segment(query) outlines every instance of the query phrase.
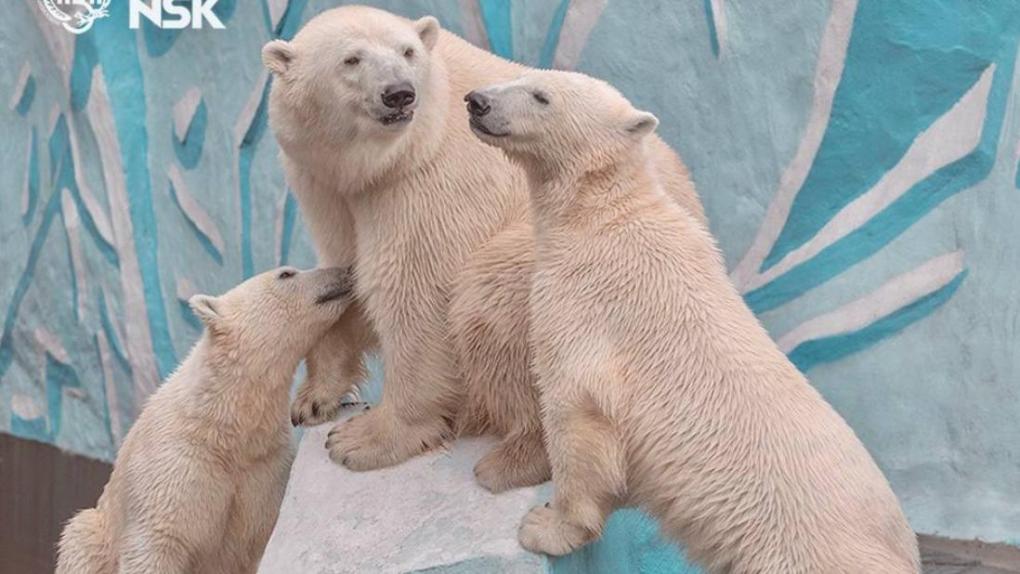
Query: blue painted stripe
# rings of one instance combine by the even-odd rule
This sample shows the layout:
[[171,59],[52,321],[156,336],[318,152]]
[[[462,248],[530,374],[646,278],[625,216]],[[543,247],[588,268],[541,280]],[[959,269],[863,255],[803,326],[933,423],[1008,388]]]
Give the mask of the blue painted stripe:
[[988,100],[987,111],[980,142],[975,150],[957,161],[945,166],[915,185],[891,205],[864,225],[822,251],[817,255],[763,286],[746,294],[745,300],[756,313],[772,310],[796,298],[836,276],[875,253],[901,234],[946,199],[983,181],[991,171],[996,155],[1015,63],[1015,49],[1008,50],[995,73]]
[[83,34],[76,37],[70,77],[71,109],[76,112],[84,110],[87,104],[91,90],[94,69],[98,62],[98,55],[94,39],[94,34]]
[[[111,459],[115,457],[115,451],[116,439],[113,432],[112,425],[112,418],[110,408],[109,391],[104,381],[102,384],[98,385],[100,395],[97,402],[101,405],[103,424],[106,436],[108,437],[110,446],[108,451],[107,458]],[[97,334],[93,336],[93,343],[96,349],[96,360],[102,365],[102,355],[99,343],[99,336]],[[115,386],[112,390],[115,394],[117,390]]]
[[77,208],[83,227],[95,244],[102,256],[113,266],[119,266],[119,257],[115,247],[105,239],[99,231],[96,223],[82,198],[77,182],[70,140],[70,134],[66,116],[61,115],[56,123],[48,145],[50,152],[51,163],[56,169],[52,184],[55,192],[65,189],[69,190]]
[[302,17],[307,4],[308,0],[291,0],[288,5],[283,16],[282,16],[277,28],[274,32],[277,37],[287,40],[292,39],[302,24]]
[[292,193],[288,189],[284,208],[280,258],[279,265],[286,265],[289,259],[293,236],[294,231],[297,219],[297,203]]
[[19,278],[6,311],[2,334],[0,334],[0,378],[6,373],[12,362],[13,356],[13,330],[18,317],[18,312],[32,282],[37,265],[51,225],[55,217],[61,210],[59,193],[54,193],[49,198],[43,212],[42,219],[31,243],[25,268]]
[[487,34],[491,51],[507,59],[513,59],[512,22],[511,0],[478,0],[481,15]]
[[635,509],[620,509],[610,516],[600,539],[566,556],[550,560],[550,572],[555,574],[622,573],[657,574],[701,574],[703,570],[686,559],[681,549],[661,535],[657,522],[645,513]]
[[862,329],[849,333],[803,342],[789,353],[789,358],[803,373],[818,365],[832,362],[861,351],[905,329],[912,324],[930,315],[949,300],[954,295],[967,275],[967,271],[962,271],[950,283]]
[[37,129],[33,126],[31,134],[31,144],[27,169],[27,195],[28,205],[22,217],[22,223],[27,226],[32,220],[38,205],[40,186],[40,173],[38,147],[38,134]]
[[208,112],[204,97],[199,103],[191,122],[182,141],[177,138],[175,131],[171,127],[171,138],[175,154],[181,166],[188,170],[194,169],[198,164],[201,158],[205,141],[208,123]]
[[15,414],[12,415],[12,433],[20,437],[50,443],[54,443],[58,437],[62,428],[62,408],[64,389],[69,388],[81,388],[81,383],[74,369],[55,360],[50,354],[46,352],[45,383],[45,388],[48,416],[29,420],[23,419]]
[[178,300],[178,308],[182,317],[187,325],[197,332],[202,331],[203,327],[200,319],[195,314],[190,305],[187,301]]
[[239,154],[240,197],[241,219],[241,248],[243,277],[247,279],[254,274],[254,261],[252,247],[252,216],[251,193],[251,169],[257,147],[265,133],[268,122],[267,104],[270,91],[271,81],[265,84],[260,101],[253,118],[241,142]]
[[131,373],[132,369],[123,345],[113,327],[111,319],[109,315],[104,293],[100,291],[98,297],[98,307],[100,314],[100,323],[104,334],[115,356],[127,372]]
[[714,11],[711,0],[704,0],[704,10],[706,17],[708,29],[710,46],[712,52],[715,57],[718,57],[720,49]]
[[36,81],[33,75],[30,74],[28,77],[21,95],[15,107],[15,112],[24,118],[30,110],[35,98],[36,90]]
[[1015,0],[976,2],[925,1],[891,2],[880,0],[862,0],[856,13],[842,77],[834,97],[831,117],[814,163],[791,206],[790,214],[762,268],[767,270],[818,233],[840,210],[873,187],[900,159],[921,132],[952,108],[990,63],[1013,60],[1020,29],[1018,18],[988,18],[988,14],[1015,14]]
[[[134,242],[139,265],[152,345],[161,378],[166,378],[176,366],[176,354],[170,334],[165,304],[162,292],[158,259],[158,230],[153,202],[149,164],[149,143],[145,119],[147,115],[143,75],[134,31],[123,25],[104,26],[101,34],[90,34],[96,43],[97,52],[106,77],[108,93],[114,118],[125,175]],[[128,2],[111,3],[110,9],[113,22],[120,24],[128,20]]]
[[561,0],[549,27],[546,39],[540,54],[539,67],[547,69],[552,68],[553,62],[565,19],[566,14],[572,0]]
[[172,182],[168,182],[170,194],[175,204],[179,210],[188,227],[193,233],[200,244],[213,260],[222,266],[223,262],[223,255],[217,248],[212,241],[210,237],[203,232],[188,215],[181,204],[175,187]]
[[[64,225],[64,230],[67,261],[67,268],[69,272],[71,287],[70,299],[69,300],[76,320],[81,321],[79,306],[77,305],[79,288],[73,260],[71,238],[70,234],[67,230],[67,213],[61,208],[61,215]],[[59,191],[54,193],[60,193]]]

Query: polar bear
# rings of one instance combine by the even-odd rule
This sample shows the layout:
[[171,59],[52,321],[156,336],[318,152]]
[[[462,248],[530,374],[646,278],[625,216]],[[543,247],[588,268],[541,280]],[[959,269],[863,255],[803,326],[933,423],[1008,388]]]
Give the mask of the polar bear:
[[293,454],[288,416],[289,390],[299,362],[353,300],[353,279],[350,270],[332,269],[305,271],[283,268],[253,277],[220,297],[195,295],[189,304],[205,326],[205,332],[182,364],[148,402],[122,444],[113,471],[96,508],[82,511],[67,523],[59,544],[57,574],[254,573],[277,518]]
[[[295,424],[318,424],[335,416],[342,397],[364,376],[362,357],[366,351],[381,350],[385,381],[381,406],[334,428],[327,444],[332,460],[359,471],[395,464],[439,444],[456,433],[492,431],[504,439],[476,468],[481,483],[493,490],[541,482],[550,474],[541,439],[537,400],[528,375],[526,310],[531,238],[525,175],[499,152],[478,142],[469,130],[460,99],[475,87],[516,77],[527,69],[487,53],[442,30],[432,16],[413,21],[373,8],[346,5],[317,15],[289,42],[276,39],[263,48],[263,61],[274,77],[269,106],[270,122],[281,149],[281,161],[310,231],[321,265],[356,265],[359,301],[308,356],[309,377],[299,391],[291,412]],[[704,214],[679,158],[658,138],[649,144],[657,155],[660,177],[679,203],[700,219]]]
[[536,242],[530,312],[533,354],[555,489],[553,503],[533,509],[523,521],[518,536],[525,549],[555,555],[567,553],[598,536],[610,511],[621,504],[639,504],[660,519],[664,533],[682,542],[712,572],[757,573],[919,572],[917,542],[887,481],[853,432],[775,345],[729,281],[719,252],[707,228],[669,199],[650,164],[646,143],[659,121],[650,113],[638,111],[609,84],[572,72],[534,72],[519,79],[473,92],[467,97],[471,125],[479,139],[502,150],[528,173]]

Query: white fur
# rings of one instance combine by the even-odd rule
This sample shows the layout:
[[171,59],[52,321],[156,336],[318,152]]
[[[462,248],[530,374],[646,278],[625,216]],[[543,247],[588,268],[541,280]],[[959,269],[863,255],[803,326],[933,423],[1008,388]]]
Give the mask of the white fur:
[[[624,504],[638,504],[660,519],[664,532],[679,541],[712,572],[781,573],[919,572],[916,541],[886,480],[854,433],[778,349],[728,280],[717,246],[704,225],[669,200],[650,168],[645,137],[657,123],[606,84],[579,74],[538,72],[512,83],[481,90],[491,101],[491,112],[475,120],[483,129],[504,137],[478,136],[503,150],[528,171],[536,234],[536,265],[530,303],[532,344],[556,492],[551,505],[534,509],[524,519],[518,536],[526,549],[562,555],[600,535],[607,513]],[[532,97],[537,89],[550,103],[544,106]],[[577,101],[595,101],[598,105],[576,106]]]
[[[470,133],[460,99],[474,87],[517,77],[525,69],[476,48],[439,28],[434,19],[409,20],[367,7],[343,7],[325,12],[308,23],[290,43],[269,43],[263,56],[275,76],[270,106],[270,120],[282,149],[281,159],[309,226],[322,264],[357,265],[360,302],[309,356],[309,376],[291,409],[294,424],[316,424],[335,416],[339,398],[363,377],[363,351],[381,348],[385,372],[382,406],[333,429],[328,446],[332,458],[356,470],[392,465],[438,444],[457,432],[494,431],[506,439],[477,469],[481,483],[494,490],[544,481],[549,473],[541,438],[538,405],[528,372],[526,308],[532,249],[525,177],[501,153],[478,142]],[[665,143],[653,140],[663,181],[698,219],[704,216],[683,167]],[[395,82],[409,82],[416,90],[413,120],[396,125],[382,125],[381,91]]]
[[[254,573],[276,520],[293,456],[287,414],[290,383],[299,361],[352,301],[351,272],[336,269],[301,272],[285,268],[254,277],[219,298],[196,294],[190,303],[207,330],[178,369],[150,399],[122,444],[110,479],[96,508],[82,511],[68,522],[60,539],[57,574],[87,574]],[[328,303],[320,298],[336,296]]]

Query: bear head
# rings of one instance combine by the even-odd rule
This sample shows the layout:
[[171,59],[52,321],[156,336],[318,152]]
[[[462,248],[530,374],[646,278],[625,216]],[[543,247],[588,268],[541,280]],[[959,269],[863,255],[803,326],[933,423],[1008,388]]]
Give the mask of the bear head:
[[475,90],[465,97],[470,118],[471,129],[483,142],[502,149],[509,158],[527,169],[579,173],[602,169],[630,155],[629,151],[642,149],[644,137],[655,131],[659,120],[650,113],[638,110],[617,90],[605,82],[579,73],[558,71],[534,71],[512,81]]
[[220,296],[196,295],[189,299],[190,307],[205,326],[213,348],[228,349],[233,360],[248,361],[270,368],[294,368],[343,313],[354,300],[354,279],[351,269],[331,268],[302,271],[288,266],[254,276]]
[[410,21],[384,11],[360,6],[348,6],[323,12],[303,27],[292,41],[274,40],[265,45],[262,52],[263,62],[274,76],[271,105],[273,127],[283,148],[311,143],[318,148],[337,146],[357,138],[361,141],[373,138],[391,139],[400,136],[414,120],[416,109],[427,104],[431,53],[438,39],[440,28],[438,21],[430,16]]

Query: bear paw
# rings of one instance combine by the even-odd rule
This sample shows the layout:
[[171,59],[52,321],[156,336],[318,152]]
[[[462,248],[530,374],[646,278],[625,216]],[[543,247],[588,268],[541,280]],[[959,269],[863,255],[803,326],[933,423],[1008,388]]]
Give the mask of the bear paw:
[[299,388],[291,407],[291,421],[294,426],[315,426],[335,419],[340,411],[345,406],[357,404],[356,398],[351,394],[338,394],[336,385],[316,384],[311,379],[307,379]]
[[522,547],[532,552],[554,556],[561,556],[569,553],[592,540],[594,536],[584,528],[566,521],[558,511],[547,505],[533,508],[524,518],[518,532],[518,540]]
[[444,442],[442,429],[427,425],[409,425],[380,409],[376,409],[357,416],[337,425],[330,431],[325,445],[331,459],[335,462],[355,471],[366,471],[395,465],[428,450],[441,446]]

